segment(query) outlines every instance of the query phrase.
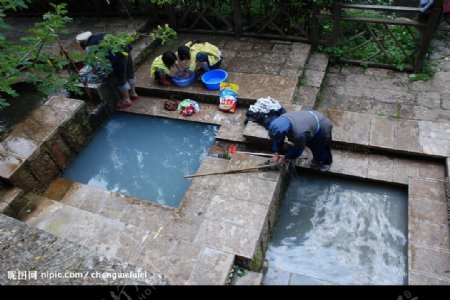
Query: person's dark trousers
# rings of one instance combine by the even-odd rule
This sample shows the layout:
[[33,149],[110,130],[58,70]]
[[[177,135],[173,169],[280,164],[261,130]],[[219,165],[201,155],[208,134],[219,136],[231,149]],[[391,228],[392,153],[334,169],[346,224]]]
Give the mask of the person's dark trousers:
[[134,78],[133,62],[130,53],[127,57],[121,54],[117,54],[111,59],[110,59],[114,75],[116,79],[116,84],[120,86],[123,85],[129,80]]
[[318,162],[320,162],[326,165],[331,165],[332,161],[332,157],[331,150],[329,146],[329,142],[325,140],[321,130],[319,130],[319,132],[308,142],[306,144],[311,150],[313,155],[313,159]]

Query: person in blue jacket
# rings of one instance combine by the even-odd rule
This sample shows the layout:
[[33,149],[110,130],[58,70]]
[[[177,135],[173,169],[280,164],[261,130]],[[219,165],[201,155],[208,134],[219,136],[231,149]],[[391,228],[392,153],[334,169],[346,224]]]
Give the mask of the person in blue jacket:
[[[124,108],[132,105],[131,100],[136,100],[140,97],[136,94],[135,85],[136,81],[133,68],[133,63],[131,55],[132,48],[130,44],[124,51],[115,53],[109,53],[108,58],[111,64],[118,89],[121,92],[122,98],[116,105],[117,108]],[[98,45],[103,40],[106,34],[105,33],[95,34],[95,35],[88,31],[76,36],[76,39],[81,48],[89,52],[89,46]]]
[[[291,160],[300,156],[303,152],[305,147],[311,148],[313,158],[310,164],[315,168],[319,167],[320,171],[328,171],[332,162],[332,156],[330,146],[332,138],[332,125],[331,121],[319,112],[312,110],[304,110],[285,113],[280,116],[271,122],[269,126],[269,135],[272,142],[272,149],[274,152],[272,161],[277,161],[283,166],[287,160]],[[285,143],[285,137],[290,141],[292,146],[286,151],[282,151]]]

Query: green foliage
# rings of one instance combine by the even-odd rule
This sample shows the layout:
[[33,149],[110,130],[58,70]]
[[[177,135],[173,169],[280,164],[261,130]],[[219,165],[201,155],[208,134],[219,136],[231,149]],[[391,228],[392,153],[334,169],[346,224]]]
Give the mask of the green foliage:
[[[418,33],[415,29],[409,30],[406,26],[402,25],[367,24],[349,21],[342,21],[340,30],[344,33],[339,47],[322,47],[318,49],[330,54],[330,61],[335,62],[342,60],[359,60],[363,66],[367,66],[369,62],[376,63],[387,63],[392,64],[399,70],[403,70],[411,60],[415,50]],[[345,11],[345,15],[353,17],[378,18],[388,18],[396,16],[387,16],[380,12],[376,11],[370,11],[350,9]],[[326,21],[321,24],[321,29],[323,33],[329,36],[333,35],[331,21]],[[372,39],[376,36],[376,40]]]
[[417,81],[419,80],[426,81],[432,78],[434,75],[436,71],[436,69],[427,61],[426,61],[423,66],[422,70],[420,73],[410,74],[408,78],[409,78],[410,81]]
[[151,2],[149,3],[160,5],[169,4],[173,4],[175,0],[148,0]]
[[397,103],[396,114],[395,113],[394,118],[400,119],[401,117],[401,110],[402,106],[401,103]]
[[155,29],[154,28],[150,34],[151,38],[156,39],[161,39],[161,44],[163,45],[170,44],[177,36],[177,32],[172,29],[167,23],[163,26],[158,25]]
[[107,56],[112,55],[116,53],[122,52],[127,50],[128,46],[132,44],[135,39],[136,41],[137,35],[135,34],[119,33],[117,34],[106,34],[103,40],[97,45],[90,46],[88,51],[84,59],[84,63],[94,68],[99,67],[107,71],[111,71],[111,66]]
[[[0,67],[0,93],[12,96],[18,96],[17,92],[12,88],[13,84],[23,81],[35,85],[40,92],[47,94],[54,92],[64,86],[70,90],[77,91],[76,84],[78,83],[77,76],[60,76],[69,62],[66,58],[54,52],[51,45],[57,42],[59,34],[67,33],[66,24],[72,20],[67,16],[66,3],[56,5],[52,5],[53,11],[43,15],[42,22],[35,23],[20,40],[20,42],[8,40],[3,34],[0,34],[0,60],[2,63]],[[18,0],[9,0],[5,1],[0,1],[0,27],[3,29],[11,29],[4,19],[5,15],[3,12],[7,10],[14,10],[26,7],[26,1]],[[6,100],[0,96],[0,106],[5,105]]]

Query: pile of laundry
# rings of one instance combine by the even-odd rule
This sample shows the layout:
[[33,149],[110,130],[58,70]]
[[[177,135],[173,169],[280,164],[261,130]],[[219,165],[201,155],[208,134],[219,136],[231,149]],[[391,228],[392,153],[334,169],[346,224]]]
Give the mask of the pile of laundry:
[[189,99],[185,99],[179,103],[177,111],[180,113],[178,114],[185,116],[189,116],[200,111],[200,107],[198,103],[196,101]]
[[97,67],[93,69],[90,65],[86,65],[82,68],[81,68],[79,72],[80,80],[83,83],[88,83],[93,84],[102,82],[108,77],[109,73],[103,69],[98,67]]
[[246,113],[246,117],[245,124],[249,121],[256,122],[262,124],[268,130],[271,121],[275,119],[282,114],[286,113],[286,109],[283,108],[278,101],[269,96],[257,99],[256,103],[250,106]]

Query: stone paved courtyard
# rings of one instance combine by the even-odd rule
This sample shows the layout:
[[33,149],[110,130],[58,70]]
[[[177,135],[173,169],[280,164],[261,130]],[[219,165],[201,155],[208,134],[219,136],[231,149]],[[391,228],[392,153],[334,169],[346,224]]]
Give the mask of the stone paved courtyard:
[[[449,47],[439,46],[439,53],[431,56],[440,68],[433,79],[427,82],[410,82],[406,74],[383,69],[329,66],[326,55],[311,52],[310,46],[303,43],[201,35],[179,35],[177,43],[195,38],[211,41],[224,50],[224,68],[231,73],[228,81],[240,84],[240,107],[234,115],[217,111],[218,91],[207,91],[198,83],[186,88],[157,86],[149,77],[149,66],[154,57],[169,47],[159,47],[144,59],[136,71],[141,99],[123,111],[221,125],[217,140],[258,146],[262,151],[270,152],[267,131],[255,123],[244,124],[246,107],[260,97],[271,96],[280,101],[288,111],[314,107],[330,116],[334,124],[334,161],[330,173],[408,186],[408,284],[450,284],[450,249],[447,184],[450,149],[450,72],[446,59],[450,54]],[[262,262],[276,219],[285,184],[284,173],[277,171],[264,171],[194,178],[179,208],[169,208],[139,199],[97,189],[56,177],[82,148],[89,138],[92,129],[87,120],[88,112],[83,101],[56,97],[34,112],[33,118],[19,125],[0,145],[0,177],[16,187],[4,190],[0,196],[2,213],[18,218],[25,224],[0,214],[2,250],[2,256],[9,258],[1,267],[2,274],[14,266],[24,269],[31,268],[26,261],[15,259],[18,249],[32,255],[48,258],[56,268],[73,268],[73,262],[52,257],[52,247],[45,248],[46,242],[17,248],[17,241],[24,232],[30,231],[67,244],[68,249],[81,244],[80,257],[92,255],[127,263],[134,270],[146,270],[153,275],[149,280],[159,284],[209,284],[226,285],[235,263],[250,269],[248,284],[262,284]],[[230,160],[206,156],[198,173],[253,166],[265,160],[259,157],[235,154]],[[163,109],[163,102],[170,94],[178,98],[198,96],[202,111],[187,118]],[[272,280],[274,284],[296,284],[295,278],[287,273],[282,281]],[[37,270],[44,270],[49,263],[37,261]],[[298,160],[298,168],[306,168],[309,160]],[[1,276],[1,284],[20,284]],[[79,281],[66,281],[57,284],[87,284]],[[85,270],[87,263],[76,264],[76,269]],[[18,206],[27,201],[24,208]]]

